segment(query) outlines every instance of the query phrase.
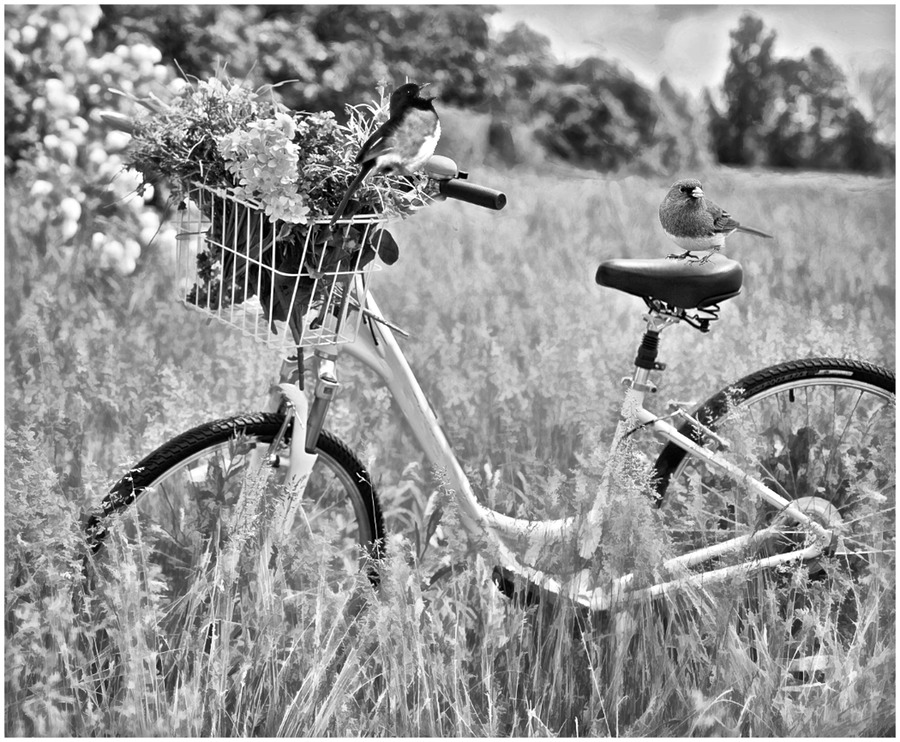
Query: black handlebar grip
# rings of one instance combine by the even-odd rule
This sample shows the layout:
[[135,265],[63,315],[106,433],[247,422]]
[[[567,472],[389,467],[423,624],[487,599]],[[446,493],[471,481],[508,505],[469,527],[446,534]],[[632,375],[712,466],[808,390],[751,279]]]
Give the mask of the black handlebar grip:
[[472,184],[456,178],[440,181],[439,192],[446,197],[470,203],[485,208],[499,211],[505,207],[508,198],[504,193],[482,186]]

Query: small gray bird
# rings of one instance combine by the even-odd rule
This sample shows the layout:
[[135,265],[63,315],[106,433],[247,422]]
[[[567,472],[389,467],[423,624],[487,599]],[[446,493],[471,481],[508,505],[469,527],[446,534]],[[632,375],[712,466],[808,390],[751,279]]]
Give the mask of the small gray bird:
[[764,238],[772,239],[771,235],[756,229],[742,225],[726,211],[704,196],[700,182],[695,179],[682,179],[673,184],[660,206],[659,211],[660,222],[668,237],[686,251],[684,254],[668,256],[675,259],[695,258],[694,252],[707,252],[700,262],[705,263],[710,256],[721,249],[727,236],[736,231],[746,232]]

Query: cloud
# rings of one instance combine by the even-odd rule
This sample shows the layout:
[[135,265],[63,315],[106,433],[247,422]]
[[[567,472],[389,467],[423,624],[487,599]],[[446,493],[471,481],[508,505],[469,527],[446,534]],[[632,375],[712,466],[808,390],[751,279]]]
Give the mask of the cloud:
[[705,15],[715,11],[720,6],[714,5],[660,5],[655,7],[657,12],[657,16],[661,21],[670,22],[682,20],[684,18],[696,16]]
[[776,31],[775,55],[779,57],[802,57],[814,46],[821,45],[846,72],[895,63],[895,10],[893,6],[841,5],[501,5],[492,22],[496,28],[511,28],[519,19],[550,38],[555,53],[561,61],[572,62],[587,56],[599,56],[619,62],[647,86],[654,86],[664,74],[678,87],[696,92],[705,87],[715,89],[721,84],[728,64],[729,32],[736,28],[742,13],[750,12],[760,17],[768,29]]

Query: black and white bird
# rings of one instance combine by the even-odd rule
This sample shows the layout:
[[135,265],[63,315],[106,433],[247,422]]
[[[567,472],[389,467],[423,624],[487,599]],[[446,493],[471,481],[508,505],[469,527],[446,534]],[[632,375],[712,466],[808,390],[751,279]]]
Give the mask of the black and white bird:
[[361,169],[349,186],[331,221],[330,227],[342,216],[354,192],[367,177],[379,173],[393,173],[408,175],[420,170],[434,153],[441,132],[439,119],[433,105],[433,98],[427,98],[420,95],[424,86],[408,82],[391,93],[389,105],[389,118],[366,140],[355,159]]
[[745,226],[734,219],[728,212],[706,197],[697,179],[682,179],[673,184],[659,207],[659,220],[667,236],[687,252],[669,257],[678,259],[695,258],[694,253],[707,253],[700,262],[706,262],[710,256],[723,247],[726,237],[736,231],[748,233],[763,238],[772,239],[771,235],[757,229]]

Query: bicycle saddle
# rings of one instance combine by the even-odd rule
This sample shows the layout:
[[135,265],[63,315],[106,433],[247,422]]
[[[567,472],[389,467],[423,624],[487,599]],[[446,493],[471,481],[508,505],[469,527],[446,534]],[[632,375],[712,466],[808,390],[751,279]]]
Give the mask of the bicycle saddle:
[[743,271],[739,262],[715,253],[703,264],[696,261],[672,259],[613,259],[602,262],[597,270],[596,279],[598,284],[641,297],[660,300],[673,307],[684,309],[702,308],[739,295],[742,283]]

